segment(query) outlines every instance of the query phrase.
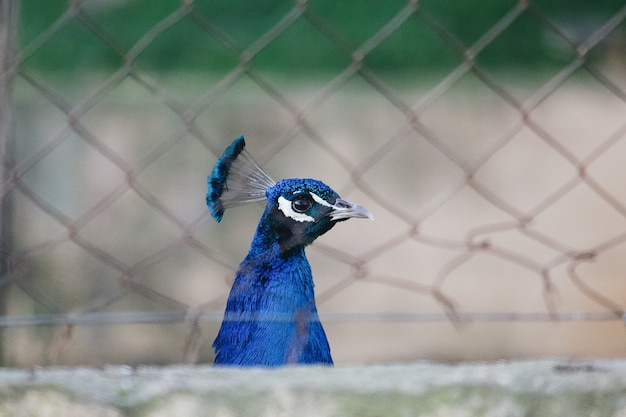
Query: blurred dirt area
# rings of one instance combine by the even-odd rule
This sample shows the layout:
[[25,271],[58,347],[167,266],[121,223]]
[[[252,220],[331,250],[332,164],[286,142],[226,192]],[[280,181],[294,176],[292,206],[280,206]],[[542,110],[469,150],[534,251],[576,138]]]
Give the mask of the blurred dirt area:
[[[623,321],[551,321],[521,322],[501,320],[451,322],[440,318],[452,313],[533,314],[610,311],[612,305],[626,307],[626,212],[626,128],[626,103],[594,80],[568,81],[535,105],[524,122],[521,112],[469,75],[441,97],[427,103],[428,89],[415,87],[397,94],[417,109],[417,129],[412,129],[405,114],[378,93],[362,88],[359,81],[347,84],[318,106],[303,112],[305,125],[256,85],[243,82],[222,95],[192,122],[202,135],[191,133],[184,121],[129,78],[81,117],[80,122],[112,156],[67,127],[67,116],[19,83],[16,87],[17,160],[27,167],[21,180],[53,210],[80,224],[78,236],[135,273],[131,278],[154,292],[123,291],[121,272],[68,237],[67,228],[21,191],[14,191],[16,254],[24,254],[20,267],[25,285],[11,287],[7,313],[25,315],[74,312],[155,312],[172,310],[153,294],[162,294],[201,312],[222,312],[234,272],[247,250],[263,206],[259,205],[229,209],[220,225],[208,217],[204,200],[207,178],[219,152],[239,134],[246,135],[247,147],[275,180],[286,177],[315,177],[329,184],[345,198],[369,208],[376,221],[353,220],[340,224],[307,250],[315,278],[318,306],[337,364],[426,360],[444,361],[485,360],[538,357],[603,358],[623,356],[626,346]],[[63,328],[21,327],[5,329],[5,355],[13,365],[22,367],[50,363],[52,351],[62,344],[55,361],[62,365],[101,365],[107,363],[179,363],[193,328],[187,322],[172,324],[145,323],[78,326],[63,340]],[[218,321],[200,321],[200,362],[212,362],[211,343],[219,327]],[[314,86],[287,88],[280,93],[297,108],[306,109],[319,92]],[[171,217],[196,225],[190,234],[210,252],[184,242],[174,246],[154,264],[146,260],[181,239],[185,231]],[[531,82],[508,87],[521,104],[530,101],[538,86]],[[152,207],[138,190],[147,190],[172,217]],[[426,319],[406,322],[384,316],[398,313]],[[194,100],[201,94],[190,88],[179,95]],[[121,166],[132,171],[132,184]]]

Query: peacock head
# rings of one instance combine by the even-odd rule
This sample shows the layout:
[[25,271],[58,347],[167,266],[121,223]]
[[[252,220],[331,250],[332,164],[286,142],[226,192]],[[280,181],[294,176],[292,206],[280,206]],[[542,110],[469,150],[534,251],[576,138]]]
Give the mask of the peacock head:
[[208,181],[208,190],[206,201],[212,215],[219,223],[226,208],[236,205],[257,201],[267,200],[267,205],[262,220],[277,236],[281,242],[289,247],[309,244],[316,238],[329,230],[338,222],[353,218],[373,218],[372,214],[365,208],[340,198],[334,190],[319,180],[295,178],[282,180],[276,183],[267,175],[244,149],[245,145],[244,139],[241,135],[226,149],[216,164]]
[[306,245],[329,230],[338,222],[353,218],[373,218],[372,214],[365,208],[340,198],[336,192],[321,181],[312,179],[294,179],[284,179],[266,190],[267,204],[265,214],[273,229],[279,232],[285,243],[289,246]]

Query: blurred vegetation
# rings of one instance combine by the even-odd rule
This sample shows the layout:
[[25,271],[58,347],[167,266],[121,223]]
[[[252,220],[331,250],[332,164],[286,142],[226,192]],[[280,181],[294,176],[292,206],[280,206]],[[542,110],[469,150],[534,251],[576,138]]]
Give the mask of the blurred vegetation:
[[[139,67],[162,71],[226,71],[239,61],[239,51],[246,49],[283,18],[296,6],[294,0],[196,0],[192,4],[198,15],[233,42],[235,51],[201,28],[189,17],[183,18],[161,33],[143,50],[135,62]],[[311,0],[306,3],[306,18],[300,18],[253,58],[252,65],[271,71],[335,71],[344,69],[351,60],[350,54],[386,24],[407,4],[407,0]],[[422,0],[417,13],[413,15],[365,57],[366,66],[375,70],[401,71],[417,67],[448,70],[463,61],[462,50],[474,44],[518,2],[513,0],[470,0],[456,1]],[[533,13],[534,8],[567,30],[573,38],[584,39],[624,5],[624,0],[604,0],[596,3],[586,0],[533,0],[530,7],[478,55],[478,62],[493,66],[507,67],[534,66],[559,66],[575,57],[574,47],[546,28]],[[124,60],[122,55],[88,29],[78,18],[74,17],[28,58],[24,64],[42,70],[64,72],[94,68],[103,70],[119,68]],[[96,21],[111,35],[123,53],[128,51],[152,28],[181,6],[181,1],[125,0],[85,0],[81,6],[84,14]],[[19,47],[26,47],[68,10],[68,0],[21,0]],[[434,22],[447,30],[456,40],[445,40],[433,30],[430,22]],[[324,29],[334,34],[342,47],[332,41],[313,22],[321,22]],[[622,36],[626,31],[621,25]]]

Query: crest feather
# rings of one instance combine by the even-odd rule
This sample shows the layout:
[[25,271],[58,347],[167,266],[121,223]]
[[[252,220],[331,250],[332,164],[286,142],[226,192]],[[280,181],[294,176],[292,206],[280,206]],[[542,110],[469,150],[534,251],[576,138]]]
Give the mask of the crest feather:
[[274,181],[265,173],[244,148],[245,144],[244,137],[239,135],[224,152],[217,162],[207,181],[208,185],[208,191],[206,197],[206,202],[210,212],[214,219],[219,222],[226,208],[238,205],[264,200],[266,188],[276,185]]

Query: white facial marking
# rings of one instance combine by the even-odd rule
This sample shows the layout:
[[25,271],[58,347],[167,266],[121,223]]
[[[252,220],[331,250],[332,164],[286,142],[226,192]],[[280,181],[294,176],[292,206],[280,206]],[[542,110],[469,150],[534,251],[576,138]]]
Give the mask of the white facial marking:
[[[307,221],[308,222],[314,222],[315,220],[314,218],[303,213],[298,213],[293,210],[291,206],[291,201],[279,195],[278,200],[278,208],[282,211],[284,215],[296,221],[301,222]],[[313,198],[315,199],[315,194]]]
[[313,192],[309,192],[314,201],[324,206],[329,207],[333,207],[332,205],[325,200],[320,197],[314,193]]

